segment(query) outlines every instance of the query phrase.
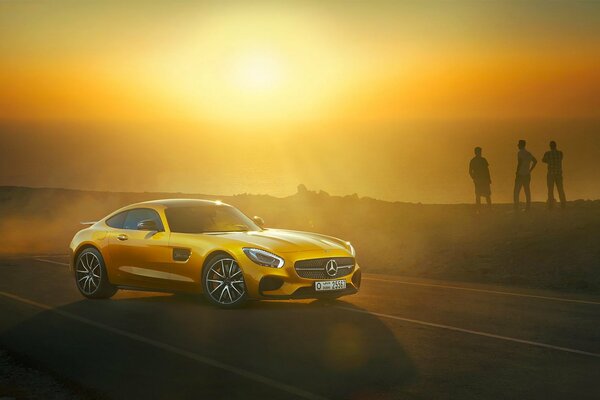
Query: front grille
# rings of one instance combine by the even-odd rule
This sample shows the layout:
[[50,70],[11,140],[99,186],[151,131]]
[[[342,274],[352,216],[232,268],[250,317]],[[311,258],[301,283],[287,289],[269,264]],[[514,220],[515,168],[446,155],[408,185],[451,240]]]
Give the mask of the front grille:
[[[355,261],[353,257],[335,257],[333,258],[324,258],[304,260],[297,261],[294,266],[297,273],[301,278],[316,279],[332,279],[342,277],[350,274],[354,271]],[[328,274],[325,269],[327,262],[333,259],[337,264],[337,273],[333,276]]]

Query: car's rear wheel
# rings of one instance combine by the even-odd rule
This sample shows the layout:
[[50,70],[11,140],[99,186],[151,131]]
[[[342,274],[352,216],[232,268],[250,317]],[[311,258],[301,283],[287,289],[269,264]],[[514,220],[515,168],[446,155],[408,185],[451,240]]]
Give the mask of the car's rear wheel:
[[77,258],[75,266],[75,276],[77,287],[83,296],[93,299],[106,298],[113,296],[118,289],[109,282],[104,261],[102,256],[99,251],[94,248],[86,248],[81,252]]
[[225,255],[217,255],[208,262],[203,271],[203,276],[204,294],[208,301],[215,305],[224,308],[235,308],[244,304],[247,300],[247,291],[242,270],[235,259]]

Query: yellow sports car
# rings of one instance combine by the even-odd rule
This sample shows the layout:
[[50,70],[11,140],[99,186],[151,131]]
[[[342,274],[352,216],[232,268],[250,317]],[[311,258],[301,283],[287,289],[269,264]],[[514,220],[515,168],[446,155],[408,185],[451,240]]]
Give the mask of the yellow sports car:
[[361,282],[361,271],[355,260],[355,250],[349,242],[319,234],[288,230],[264,228],[260,217],[249,218],[234,207],[218,201],[183,199],[171,199],[138,203],[119,209],[103,219],[76,233],[70,245],[70,262],[78,290],[87,298],[109,298],[120,288],[158,291],[203,293],[210,302],[221,307],[230,308],[239,306],[249,299],[332,298],[357,293]]

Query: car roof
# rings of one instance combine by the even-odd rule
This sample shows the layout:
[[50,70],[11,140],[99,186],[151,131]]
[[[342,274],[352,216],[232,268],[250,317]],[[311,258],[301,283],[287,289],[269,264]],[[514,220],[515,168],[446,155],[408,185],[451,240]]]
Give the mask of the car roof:
[[224,203],[219,200],[214,201],[202,199],[188,199],[179,198],[175,199],[161,199],[142,202],[134,203],[120,208],[114,211],[99,221],[105,221],[118,214],[138,208],[152,208],[156,210],[180,207],[185,207],[218,205],[223,206],[232,207],[231,205]]
[[134,207],[153,206],[157,206],[166,208],[175,207],[188,207],[192,206],[213,205],[223,205],[228,206],[228,204],[223,203],[217,199],[216,201],[201,199],[184,199],[179,198],[175,199],[164,199],[154,200],[132,204],[126,207],[129,209]]

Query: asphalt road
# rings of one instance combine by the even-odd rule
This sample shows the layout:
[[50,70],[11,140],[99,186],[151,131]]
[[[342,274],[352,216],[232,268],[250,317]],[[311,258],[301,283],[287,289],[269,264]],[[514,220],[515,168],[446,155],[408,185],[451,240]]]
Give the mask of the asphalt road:
[[84,300],[77,290],[62,257],[9,257],[0,261],[0,346],[69,382],[82,386],[91,397],[114,399],[254,399],[413,399],[596,399],[600,398],[600,298],[596,297],[482,285],[439,282],[365,274],[361,293],[330,304],[315,301],[253,302],[241,310],[219,310],[208,305],[201,297],[121,291],[111,300]]

